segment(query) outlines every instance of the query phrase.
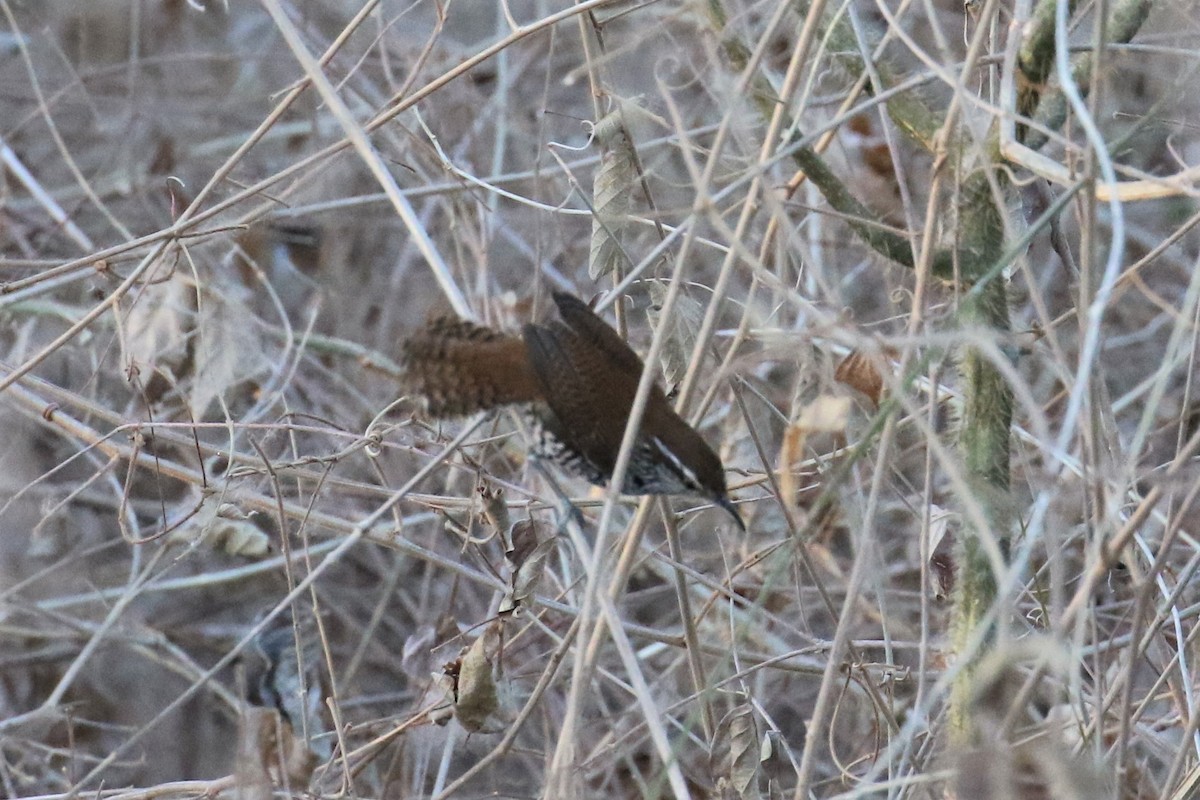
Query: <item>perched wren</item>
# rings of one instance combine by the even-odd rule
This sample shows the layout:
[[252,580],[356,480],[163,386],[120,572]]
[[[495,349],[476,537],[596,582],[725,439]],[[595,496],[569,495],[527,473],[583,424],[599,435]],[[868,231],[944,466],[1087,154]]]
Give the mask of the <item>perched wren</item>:
[[[604,486],[611,479],[644,364],[619,335],[581,300],[566,293],[553,294],[560,319],[544,324],[525,324],[521,337],[502,333],[465,321],[441,318],[402,345],[402,360],[407,390],[423,399],[434,417],[454,417],[507,405],[523,406],[536,432],[532,455],[553,462],[597,485]],[[728,511],[741,527],[745,527],[728,496],[722,462],[701,436],[675,412],[662,389],[652,386],[622,487],[624,493],[634,495],[688,494],[703,497]]]

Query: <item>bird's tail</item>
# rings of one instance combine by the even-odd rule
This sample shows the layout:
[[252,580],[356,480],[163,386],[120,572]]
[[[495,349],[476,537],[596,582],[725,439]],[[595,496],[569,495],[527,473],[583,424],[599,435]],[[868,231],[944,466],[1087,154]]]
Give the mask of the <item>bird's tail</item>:
[[401,363],[405,371],[404,385],[408,392],[424,400],[430,414],[436,417],[457,417],[505,405],[531,402],[537,398],[538,388],[525,343],[521,338],[457,319],[440,318],[402,344]]

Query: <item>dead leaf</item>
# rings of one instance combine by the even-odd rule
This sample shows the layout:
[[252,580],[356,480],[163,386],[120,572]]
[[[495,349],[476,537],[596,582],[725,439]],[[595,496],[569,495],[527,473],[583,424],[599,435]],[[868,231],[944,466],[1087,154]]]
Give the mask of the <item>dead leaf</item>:
[[274,712],[267,708],[248,707],[242,717],[238,729],[234,771],[235,790],[234,795],[239,800],[269,800],[272,796],[272,780],[269,767],[274,762],[276,720]]
[[205,500],[197,511],[167,536],[168,543],[189,545],[201,538],[213,548],[231,555],[253,558],[267,556],[270,550],[270,537],[233,503],[217,503],[211,498]]
[[190,407],[194,419],[202,419],[211,402],[237,385],[269,371],[271,363],[263,346],[265,339],[253,327],[255,318],[248,307],[230,291],[219,293],[204,293],[200,307],[195,362],[195,376],[192,388]]
[[930,559],[930,566],[932,570],[933,582],[933,596],[936,601],[943,602],[949,598],[954,588],[956,569],[955,561],[951,553],[934,553]]
[[758,778],[764,751],[764,745],[753,706],[748,703],[742,703],[730,711],[718,724],[711,752],[710,767],[727,789],[726,796],[731,796],[744,800],[752,800],[759,797]]
[[804,429],[797,425],[790,425],[785,432],[779,456],[779,477],[781,494],[791,516],[794,520],[799,509],[797,500],[798,490],[795,466],[802,459],[803,447],[806,436]]
[[953,589],[956,571],[954,551],[954,536],[950,532],[951,524],[959,519],[957,514],[934,504],[931,509],[930,524],[928,535],[929,564],[931,568],[934,600],[943,601],[949,597]]
[[488,483],[481,483],[477,488],[477,492],[482,500],[484,508],[484,514],[493,529],[503,535],[510,529],[508,508],[505,502],[503,489]]
[[195,304],[195,292],[191,280],[185,273],[177,271],[168,278],[149,282],[136,295],[124,319],[125,362],[129,370],[142,375],[143,385],[150,385],[155,374],[165,380],[167,385],[174,385],[182,378],[189,359],[189,341],[196,323]]
[[521,520],[511,526],[509,537],[512,546],[506,553],[506,558],[512,571],[518,571],[539,544],[539,537],[537,531],[537,525],[531,520]]
[[797,483],[798,472],[797,465],[803,461],[804,446],[810,433],[839,433],[844,431],[849,420],[850,404],[849,398],[821,395],[803,409],[797,422],[789,426],[785,432],[779,458],[779,469],[780,491],[791,515],[795,517],[799,511],[798,501],[799,487]]
[[226,503],[219,506],[209,534],[214,547],[231,555],[250,557],[263,557],[269,553],[270,541],[269,536],[253,522],[248,515],[232,504]]
[[[705,314],[704,306],[689,296],[681,294],[677,299],[672,315],[665,323],[668,327],[661,357],[665,379],[668,385],[676,385],[682,381],[690,365],[690,360]],[[667,287],[658,281],[650,285],[650,294],[656,310],[666,301]],[[655,310],[650,313],[651,321],[656,325],[660,324],[660,314]]]
[[514,524],[512,534],[513,548],[507,555],[512,574],[510,581],[510,590],[499,606],[499,613],[505,613],[514,609],[535,592],[538,584],[544,573],[546,560],[555,549],[556,543],[554,536],[539,537],[537,531],[539,526],[532,521],[522,521]]
[[877,409],[882,398],[884,382],[882,376],[876,367],[875,362],[860,351],[854,350],[839,363],[834,374],[835,380],[860,392],[870,399]]
[[844,431],[848,422],[851,404],[848,398],[823,395],[817,398],[802,410],[799,421],[797,425],[809,433],[840,433]]
[[951,523],[958,520],[958,514],[936,504],[930,504],[930,525],[928,533],[928,551],[931,555],[946,549],[941,546],[950,528]]
[[489,717],[499,708],[499,701],[495,672],[496,667],[495,660],[499,651],[501,622],[497,621],[488,627],[472,644],[462,658],[458,676],[456,691],[455,714],[458,720],[468,732],[477,732],[481,730]]
[[595,138],[602,150],[601,162],[593,182],[593,222],[589,263],[589,275],[593,281],[617,269],[628,262],[621,246],[625,231],[628,227],[632,191],[637,180],[636,158],[630,141],[625,131],[620,113],[614,110],[595,124]]
[[890,150],[883,134],[874,130],[875,125],[871,117],[865,114],[860,114],[851,118],[843,134],[850,148],[856,147],[860,150],[863,162],[876,175],[896,181],[895,167]]

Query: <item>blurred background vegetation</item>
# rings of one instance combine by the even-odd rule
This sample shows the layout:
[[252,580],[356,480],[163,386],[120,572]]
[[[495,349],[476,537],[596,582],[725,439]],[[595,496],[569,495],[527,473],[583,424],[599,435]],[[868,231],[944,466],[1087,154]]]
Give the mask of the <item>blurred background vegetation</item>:
[[[261,0],[0,0],[0,443],[0,791],[9,796],[354,795],[388,797],[1190,797],[1200,790],[1196,664],[1200,404],[1195,395],[1200,284],[1197,197],[1200,9],[1194,1],[1070,3],[1057,44],[1054,2],[846,1]],[[439,314],[467,315],[507,331],[546,313],[551,290],[612,298],[609,312],[641,354],[661,329],[662,358],[651,365],[724,460],[748,533],[683,497],[661,508],[622,499],[608,541],[634,542],[626,575],[606,547],[592,583],[580,542],[556,536],[557,498],[526,460],[521,419],[497,414],[445,453],[461,425],[430,423],[398,389],[398,342]],[[612,587],[624,637],[581,610]],[[592,534],[605,493],[565,481]],[[533,559],[511,542],[548,541]]]

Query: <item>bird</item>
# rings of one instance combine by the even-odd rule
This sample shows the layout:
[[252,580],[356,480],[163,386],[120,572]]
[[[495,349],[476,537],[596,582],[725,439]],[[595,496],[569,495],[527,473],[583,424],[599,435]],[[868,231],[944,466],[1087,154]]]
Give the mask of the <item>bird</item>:
[[[608,486],[645,364],[616,331],[579,298],[566,292],[552,293],[558,319],[524,325],[520,337],[450,316],[437,318],[402,344],[400,361],[405,391],[423,401],[426,411],[435,418],[452,418],[505,407],[519,407],[530,421],[533,434],[529,452],[534,458],[553,463],[597,486]],[[744,531],[745,525],[729,497],[722,460],[698,432],[676,413],[662,388],[652,384],[620,491],[630,495],[689,495],[706,499],[727,511]]]

